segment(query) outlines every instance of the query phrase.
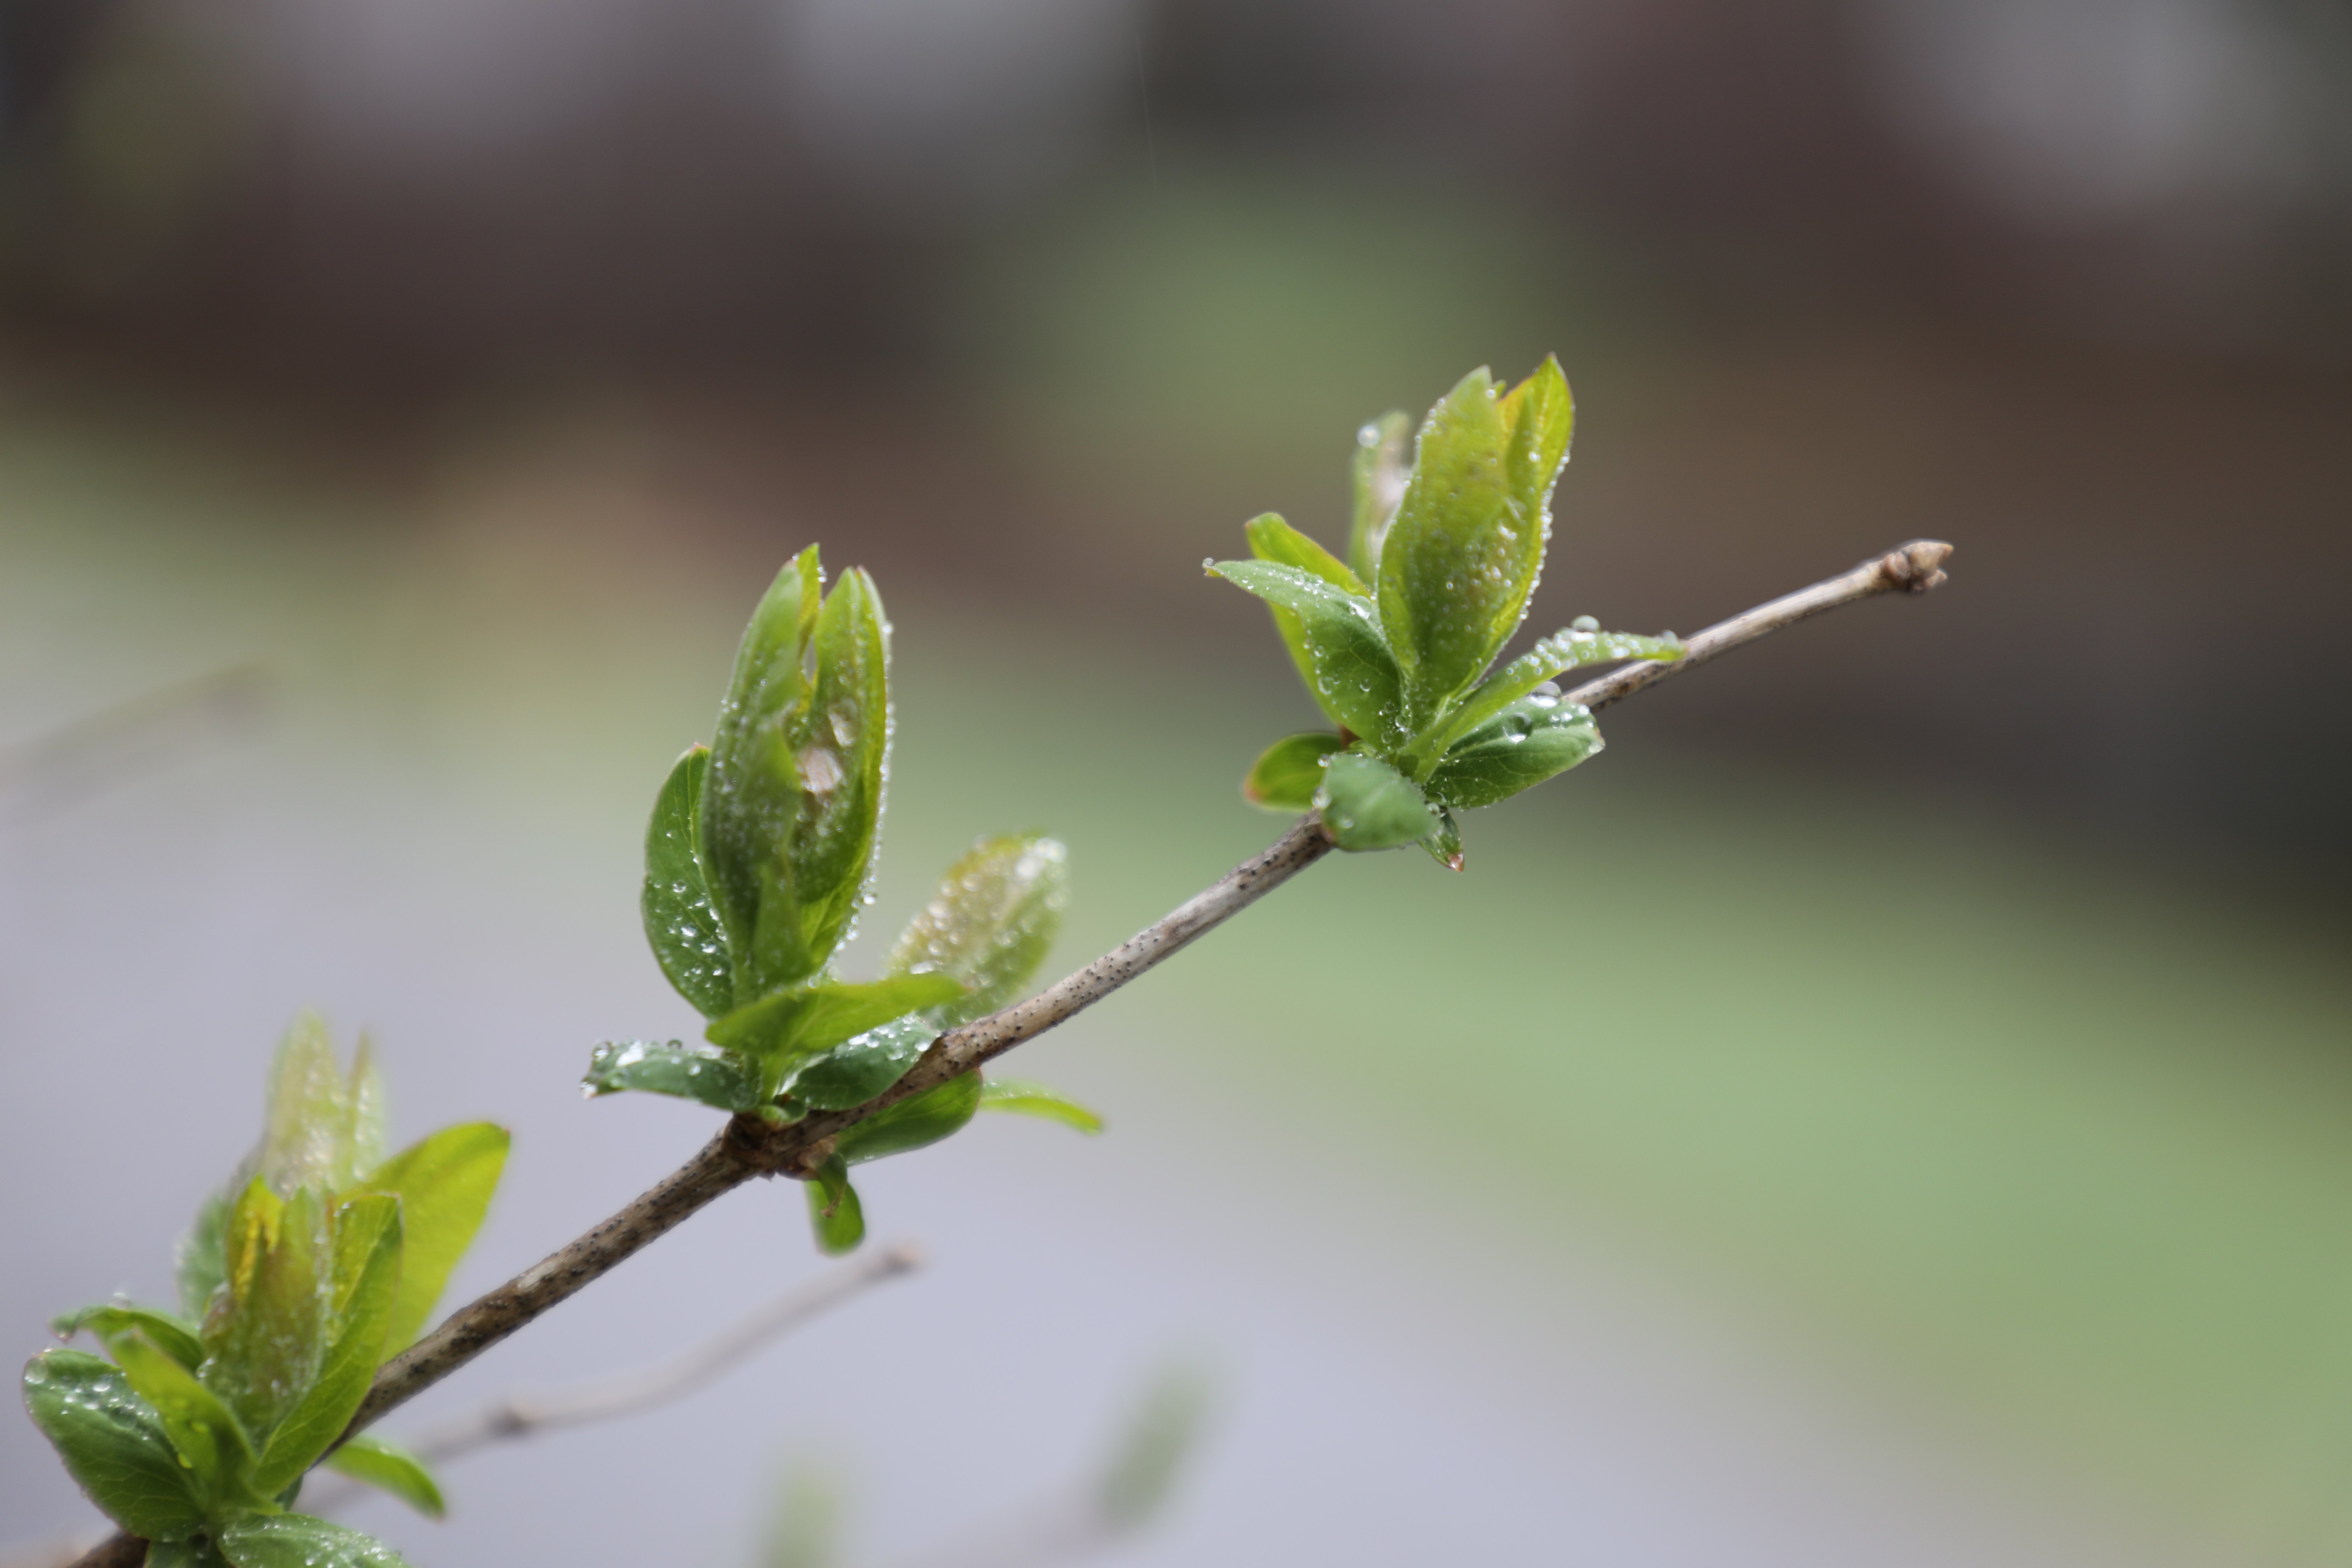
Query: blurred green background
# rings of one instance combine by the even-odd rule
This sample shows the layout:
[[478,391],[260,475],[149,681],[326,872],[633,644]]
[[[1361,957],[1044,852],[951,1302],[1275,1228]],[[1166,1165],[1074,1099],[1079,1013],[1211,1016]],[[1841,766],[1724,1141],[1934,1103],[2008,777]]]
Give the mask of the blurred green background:
[[[8,1321],[27,1352],[50,1310],[160,1275],[184,1211],[242,1146],[272,1033],[306,1002],[381,1031],[405,1107],[516,1122],[517,1177],[474,1266],[486,1287],[652,1178],[699,1135],[694,1116],[567,1099],[593,1038],[683,1028],[630,929],[641,817],[668,757],[704,731],[743,612],[792,550],[875,567],[898,626],[898,741],[877,920],[887,932],[973,835],[1038,825],[1070,841],[1079,888],[1063,967],[1147,922],[1277,832],[1234,788],[1257,747],[1313,717],[1256,605],[1198,574],[1262,509],[1337,541],[1352,429],[1485,362],[1513,376],[1558,350],[1580,416],[1535,623],[1695,627],[1917,534],[1958,542],[1947,590],[1814,623],[1609,715],[1604,757],[1466,826],[1464,876],[1401,854],[1333,863],[1037,1047],[1036,1071],[1104,1100],[1115,1130],[1098,1147],[995,1131],[878,1176],[869,1215],[920,1225],[943,1263],[908,1299],[674,1424],[486,1461],[446,1531],[367,1516],[423,1562],[739,1556],[774,1443],[814,1427],[843,1436],[888,1552],[957,1533],[997,1493],[926,1483],[914,1457],[988,1436],[996,1487],[1050,1478],[1129,1371],[1174,1336],[1225,1349],[1238,1405],[1150,1561],[1423,1560],[1433,1549],[1604,1563],[2339,1562],[2352,1546],[2352,1042],[2340,581],[2347,543],[2344,27],[2332,10],[2240,5],[1476,5],[1442,24],[1397,7],[1049,4],[532,8],[358,0],[318,13],[25,5],[0,29],[0,745],[6,940]],[[809,1262],[763,1193],[501,1355],[542,1383],[628,1363],[739,1310]],[[28,1537],[87,1520],[21,1423],[0,1436],[5,1511]],[[146,1158],[57,1184],[100,1124]],[[582,1479],[625,1456],[667,1479],[615,1501]],[[905,1337],[944,1323],[987,1353],[908,1362]]]

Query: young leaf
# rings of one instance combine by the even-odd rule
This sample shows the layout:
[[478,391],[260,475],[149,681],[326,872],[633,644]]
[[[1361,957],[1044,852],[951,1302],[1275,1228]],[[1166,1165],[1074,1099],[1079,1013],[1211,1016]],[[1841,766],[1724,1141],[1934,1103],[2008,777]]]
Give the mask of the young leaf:
[[362,1039],[348,1079],[339,1068],[325,1024],[316,1014],[306,1012],[297,1017],[281,1044],[272,1072],[264,1136],[256,1164],[260,1175],[281,1196],[306,1185],[325,1193],[349,1185],[360,1171],[381,1157],[383,1094],[367,1042]]
[[864,984],[829,982],[777,994],[738,1010],[711,1025],[706,1033],[712,1042],[754,1062],[761,1074],[761,1100],[773,1095],[792,1068],[803,1060],[905,1014],[941,1005],[963,996],[966,987],[950,975],[934,973],[900,975]]
[[328,1468],[395,1496],[429,1518],[439,1520],[446,1515],[446,1504],[436,1479],[420,1458],[404,1447],[373,1434],[363,1433],[347,1439],[323,1461]]
[[387,1324],[382,1355],[387,1357],[405,1348],[422,1331],[450,1274],[477,1235],[501,1175],[511,1141],[506,1128],[477,1121],[445,1128],[415,1143],[365,1176],[361,1191],[393,1194],[400,1200],[400,1256],[398,1287]]
[[225,1233],[234,1196],[225,1190],[206,1197],[190,1231],[176,1245],[174,1258],[175,1284],[183,1311],[189,1319],[201,1321],[226,1277]]
[[126,1302],[110,1302],[87,1307],[52,1319],[50,1331],[62,1340],[86,1331],[103,1342],[120,1334],[135,1329],[192,1372],[202,1362],[205,1353],[196,1326],[171,1313]]
[[1603,742],[1587,709],[1539,693],[1521,699],[1457,742],[1432,773],[1426,785],[1430,797],[1444,805],[1467,808],[1495,804],[1573,766],[1602,749]]
[[235,1568],[408,1568],[404,1559],[388,1545],[368,1535],[306,1514],[287,1513],[243,1518],[221,1529],[217,1540],[218,1550]]
[[33,1421],[48,1438],[75,1481],[102,1511],[130,1533],[153,1540],[174,1540],[201,1527],[206,1510],[193,1470],[183,1465],[155,1411],[133,1391],[122,1370],[96,1356],[75,1351],[51,1350],[31,1358],[22,1373],[25,1403]]
[[1041,1085],[1023,1080],[993,1079],[982,1083],[979,1110],[1032,1116],[1058,1122],[1087,1134],[1099,1133],[1105,1125],[1100,1115]]
[[246,1430],[226,1405],[176,1360],[132,1330],[115,1337],[108,1346],[133,1391],[152,1407],[166,1437],[210,1499],[242,1501],[258,1489],[249,1486],[255,1458]]
[[335,1215],[328,1305],[331,1335],[315,1378],[267,1439],[253,1484],[266,1496],[277,1493],[299,1478],[338,1439],[364,1396],[381,1359],[399,1282],[403,1233],[400,1200],[389,1194],[368,1194],[341,1204]]
[[1418,775],[1423,778],[1455,742],[1570,668],[1632,658],[1668,662],[1684,657],[1684,644],[1671,636],[1654,637],[1573,626],[1539,640],[1529,651],[1495,671],[1444,718],[1415,739],[1410,749],[1412,757],[1425,759]]
[[1411,728],[1417,730],[1432,722],[1454,697],[1475,681],[1517,626],[1541,565],[1549,528],[1549,492],[1567,447],[1572,412],[1565,380],[1549,357],[1529,380],[1501,400],[1484,368],[1469,374],[1434,408],[1422,428],[1415,467],[1381,551],[1377,588],[1381,619],[1402,674]]
[[893,946],[887,966],[893,974],[939,973],[967,984],[970,991],[935,1009],[933,1016],[944,1027],[989,1015],[1015,999],[1050,950],[1067,903],[1067,851],[1061,843],[1039,834],[983,838],[948,869],[929,904],[911,920]]
[[1255,761],[1243,784],[1243,795],[1251,804],[1277,812],[1300,813],[1311,808],[1315,793],[1321,785],[1325,763],[1330,754],[1342,749],[1344,742],[1339,736],[1325,732],[1310,732],[1289,736],[1274,743]]
[[1314,801],[1335,844],[1342,849],[1358,851],[1391,848],[1414,842],[1436,831],[1439,825],[1421,790],[1386,762],[1360,752],[1345,752],[1332,757]]
[[748,1111],[763,1100],[758,1067],[737,1054],[710,1045],[645,1041],[604,1042],[595,1047],[583,1084],[593,1097],[634,1089],[692,1100],[723,1111]]
[[1385,640],[1371,603],[1297,567],[1260,561],[1213,563],[1208,570],[1262,599],[1277,612],[1276,622],[1318,704],[1336,722],[1383,747],[1397,743],[1403,736],[1398,662]]
[[864,1239],[865,1226],[860,1201],[850,1182],[844,1159],[838,1156],[827,1161],[805,1184],[812,1226],[821,1252],[836,1257],[853,1251]]
[[[797,941],[798,920],[790,892],[790,847],[802,817],[803,786],[793,753],[792,727],[809,705],[811,693],[803,665],[822,600],[818,551],[812,545],[784,567],[754,612],[740,645],[729,692],[719,710],[697,819],[698,858],[733,955],[735,1002],[748,1001],[817,973],[825,955],[785,950],[784,937]],[[782,903],[763,918],[773,927],[768,950],[754,952],[769,893],[773,889]]]
[[840,1132],[836,1145],[840,1160],[849,1166],[922,1148],[953,1134],[968,1124],[982,1100],[982,1084],[977,1071],[962,1073],[944,1084],[888,1109]]
[[331,1294],[331,1255],[328,1215],[317,1194],[306,1186],[282,1202],[258,1176],[237,1197],[226,1228],[227,1289],[216,1295],[200,1330],[207,1356],[201,1376],[225,1399],[250,1432],[268,1435],[314,1379],[323,1349],[325,1304]]
[[646,934],[664,972],[678,993],[708,1018],[721,1016],[733,1006],[734,979],[727,932],[710,896],[709,881],[698,848],[698,825],[709,758],[709,748],[696,745],[680,757],[664,784],[647,827],[641,908]]
[[1255,518],[1244,526],[1255,559],[1297,567],[1358,597],[1370,598],[1371,591],[1354,571],[1315,541],[1297,531],[1277,514],[1269,512]]
[[1384,539],[1402,497],[1410,476],[1407,448],[1412,428],[1409,415],[1392,410],[1359,429],[1357,451],[1351,465],[1353,498],[1350,562],[1357,577],[1365,584],[1375,584]]
[[908,1016],[883,1024],[803,1062],[786,1078],[782,1089],[795,1100],[817,1110],[842,1110],[862,1104],[887,1089],[908,1070],[941,1030],[936,1010]]

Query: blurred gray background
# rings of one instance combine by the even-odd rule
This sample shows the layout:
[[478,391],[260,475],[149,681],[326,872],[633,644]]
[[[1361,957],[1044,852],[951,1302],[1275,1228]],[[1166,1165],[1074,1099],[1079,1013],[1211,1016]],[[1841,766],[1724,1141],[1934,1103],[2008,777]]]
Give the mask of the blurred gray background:
[[[1332,863],[1023,1057],[1110,1116],[1101,1141],[998,1120],[862,1183],[875,1235],[921,1237],[934,1261],[657,1415],[514,1446],[453,1468],[448,1523],[355,1508],[417,1562],[748,1563],[788,1464],[845,1475],[857,1562],[962,1550],[1097,1460],[1152,1367],[1186,1354],[1216,1368],[1222,1415],[1140,1563],[1492,1560],[1637,1564],[2339,1563],[2352,1544],[2352,1020],[2342,577],[2352,563],[2352,11],[2333,0],[1472,0],[1449,7],[1203,0],[15,0],[0,16],[0,1326],[29,1355],[49,1313],[119,1289],[163,1298],[173,1237],[257,1130],[263,1068],[296,1008],[373,1035],[393,1079],[396,1138],[484,1115],[516,1129],[509,1184],[452,1297],[490,1286],[640,1191],[708,1135],[695,1108],[575,1096],[594,1041],[690,1030],[635,930],[638,837],[666,764],[708,728],[742,616],[801,544],[876,570],[898,626],[898,749],[869,957],[972,837],[1034,825],[1070,842],[1078,898],[1057,970],[1149,921],[1276,833],[1234,789],[1258,746],[1313,717],[1257,606],[1197,573],[1262,509],[1337,541],[1352,430],[1486,363],[1514,377],[1557,350],[1580,416],[1531,632],[1576,616],[1683,632],[1917,534],[1958,543],[1948,589],[1807,626],[1609,715],[1605,757],[1467,826],[1465,875],[1393,855]],[[649,1363],[816,1272],[797,1189],[743,1191],[387,1425]],[[27,1423],[0,1421],[0,1534],[30,1543],[94,1522]]]

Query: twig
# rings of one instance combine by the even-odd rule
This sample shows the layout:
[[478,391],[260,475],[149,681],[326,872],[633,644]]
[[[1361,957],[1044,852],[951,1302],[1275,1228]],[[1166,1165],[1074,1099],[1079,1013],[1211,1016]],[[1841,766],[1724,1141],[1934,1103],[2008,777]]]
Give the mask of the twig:
[[[651,1367],[543,1395],[511,1394],[410,1442],[408,1447],[427,1463],[443,1464],[496,1442],[526,1437],[549,1429],[619,1418],[685,1397],[778,1338],[877,1285],[914,1271],[922,1265],[920,1248],[903,1242],[857,1258],[779,1297],[709,1339]],[[362,1489],[354,1482],[332,1488],[314,1487],[307,1491],[302,1502],[306,1511],[326,1511]]]
[[[1114,951],[1026,1001],[943,1034],[893,1088],[854,1110],[819,1114],[774,1129],[751,1116],[737,1116],[688,1163],[624,1209],[529,1270],[452,1314],[440,1327],[382,1368],[347,1433],[356,1433],[564,1300],[720,1195],[757,1175],[807,1176],[828,1157],[838,1131],[971,1069],[1060,1023],[1131,981],[1319,859],[1333,847],[1312,816],[1293,825],[1276,843]],[[1633,664],[1578,687],[1563,699],[1599,710],[1671,676],[1813,615],[1893,591],[1922,593],[1940,584],[1951,545],[1916,540],[1841,575],[1744,612],[1688,638],[1681,661]],[[131,1538],[118,1536],[82,1559],[77,1568],[135,1564],[140,1557],[117,1549]]]

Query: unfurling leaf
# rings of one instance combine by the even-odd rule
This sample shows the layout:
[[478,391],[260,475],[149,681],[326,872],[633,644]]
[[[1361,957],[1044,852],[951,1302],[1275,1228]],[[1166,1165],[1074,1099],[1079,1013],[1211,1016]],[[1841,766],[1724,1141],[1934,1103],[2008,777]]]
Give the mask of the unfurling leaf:
[[1297,566],[1261,561],[1231,561],[1211,564],[1208,570],[1262,599],[1277,612],[1276,621],[1318,705],[1336,722],[1383,747],[1400,743],[1404,736],[1398,661],[1388,645],[1372,602]]
[[646,1041],[607,1041],[595,1046],[583,1085],[593,1097],[634,1089],[692,1100],[720,1110],[750,1111],[761,1102],[759,1069],[752,1063],[732,1052],[710,1045]]
[[1492,805],[1569,769],[1602,749],[1602,741],[1588,710],[1540,692],[1521,699],[1458,740],[1432,773],[1425,785],[1430,798],[1444,806],[1466,808]]
[[1334,843],[1343,850],[1379,850],[1415,842],[1438,830],[1439,824],[1422,791],[1389,763],[1360,752],[1345,752],[1332,757],[1314,802]]
[[820,1250],[828,1256],[839,1256],[854,1250],[864,1239],[865,1225],[860,1202],[848,1176],[845,1162],[838,1156],[827,1161],[805,1184],[811,1221]]
[[400,1280],[403,1229],[400,1200],[390,1194],[367,1194],[338,1205],[332,1223],[331,1266],[326,1295],[326,1342],[315,1375],[283,1419],[268,1434],[254,1481],[264,1495],[275,1494],[299,1478],[339,1437],[364,1397],[383,1354]]
[[281,1196],[305,1186],[325,1193],[342,1189],[383,1157],[383,1091],[367,1039],[362,1037],[348,1078],[339,1068],[325,1024],[316,1014],[306,1012],[297,1016],[281,1044],[272,1071],[263,1139],[254,1164],[259,1175]]
[[1448,702],[1478,678],[1518,624],[1542,563],[1549,526],[1549,492],[1568,448],[1573,405],[1556,361],[1549,358],[1527,382],[1502,398],[1484,368],[1466,376],[1432,412],[1421,429],[1414,468],[1380,553],[1377,590],[1381,622],[1402,673],[1410,729],[1417,731],[1437,719]]
[[950,1136],[969,1123],[982,1100],[982,1082],[976,1070],[961,1074],[941,1085],[889,1108],[840,1132],[836,1145],[841,1160],[852,1165],[919,1149]]
[[755,1065],[761,1075],[759,1100],[770,1099],[793,1069],[808,1058],[904,1015],[946,1005],[965,995],[965,985],[950,975],[934,973],[899,975],[861,984],[826,982],[780,993],[741,1008],[709,1026],[708,1038]]
[[1310,809],[1316,791],[1321,786],[1326,760],[1345,745],[1340,736],[1324,732],[1310,732],[1289,736],[1274,743],[1255,761],[1244,782],[1243,794],[1251,804],[1278,812],[1297,813]]
[[1043,1086],[1024,1080],[992,1079],[982,1082],[979,1110],[1026,1115],[1058,1122],[1087,1134],[1099,1133],[1105,1126],[1101,1116]]
[[190,1320],[200,1321],[226,1278],[225,1234],[234,1194],[225,1191],[206,1197],[190,1231],[176,1245],[174,1256],[174,1279],[183,1313]]
[[288,1513],[242,1519],[222,1529],[217,1542],[221,1553],[236,1568],[407,1568],[404,1560],[387,1544],[362,1533],[306,1514]]
[[877,1026],[805,1061],[785,1079],[783,1089],[793,1099],[818,1110],[840,1110],[860,1105],[886,1090],[908,1070],[940,1031],[931,1012],[909,1015]]
[[88,1331],[103,1343],[121,1333],[135,1330],[193,1372],[204,1360],[204,1350],[196,1326],[176,1315],[127,1302],[113,1302],[86,1307],[53,1319],[49,1328],[59,1339],[70,1339],[76,1332]]
[[1026,834],[984,838],[947,869],[930,901],[910,921],[893,946],[887,966],[893,974],[940,973],[969,986],[964,994],[936,1008],[933,1016],[945,1026],[986,1016],[1013,1001],[1041,965],[1057,933],[1068,900],[1067,852],[1062,843],[1041,835]]
[[1391,411],[1360,428],[1351,470],[1353,500],[1349,560],[1356,575],[1366,584],[1375,584],[1384,540],[1404,493],[1410,472],[1408,447],[1412,432],[1411,417],[1402,411]]
[[328,1468],[392,1494],[431,1519],[442,1519],[446,1506],[436,1479],[420,1458],[402,1446],[372,1434],[363,1433],[347,1439],[323,1461]]
[[30,1359],[23,1373],[25,1405],[79,1486],[105,1514],[130,1533],[152,1540],[176,1540],[202,1527],[206,1502],[194,1470],[184,1466],[155,1409],[135,1393],[122,1370],[96,1356],[69,1350],[50,1350]]
[[1588,621],[1541,639],[1527,653],[1499,668],[1413,742],[1410,754],[1423,761],[1416,776],[1423,776],[1463,737],[1570,669],[1626,659],[1670,661],[1685,657],[1684,644],[1670,635],[1657,637],[1591,629]]
[[710,752],[698,744],[680,757],[661,789],[646,833],[641,908],[646,934],[664,972],[678,993],[709,1019],[722,1016],[735,1005],[733,966],[726,930],[710,894],[709,879],[699,850],[699,821]]
[[393,1194],[400,1200],[400,1253],[398,1289],[388,1320],[382,1356],[388,1357],[405,1348],[422,1331],[452,1271],[477,1235],[501,1175],[511,1140],[506,1130],[489,1122],[477,1122],[446,1127],[415,1143],[365,1176],[362,1191]]
[[319,1194],[306,1186],[283,1200],[258,1176],[236,1198],[226,1226],[226,1289],[216,1293],[200,1329],[207,1357],[203,1374],[252,1433],[267,1436],[314,1381],[324,1349],[326,1305],[331,1295],[332,1239],[328,1212]]

